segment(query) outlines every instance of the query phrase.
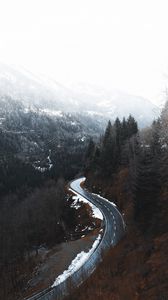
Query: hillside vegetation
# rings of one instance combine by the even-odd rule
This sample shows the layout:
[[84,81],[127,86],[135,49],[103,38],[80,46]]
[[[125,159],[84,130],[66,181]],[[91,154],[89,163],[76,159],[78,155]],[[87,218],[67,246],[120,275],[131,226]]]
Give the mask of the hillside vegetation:
[[0,266],[1,270],[0,287],[0,299],[6,300],[15,299],[22,293],[36,266],[38,260],[37,258],[40,248],[51,248],[64,241],[70,236],[69,232],[74,232],[75,228],[79,221],[76,210],[71,208],[64,190],[65,184],[65,180],[70,180],[80,171],[83,164],[84,155],[90,135],[96,137],[101,132],[100,127],[87,117],[80,117],[62,113],[54,115],[51,115],[38,109],[27,109],[20,101],[15,101],[9,97],[4,97],[0,99],[0,214],[0,238],[1,242],[0,253]]
[[110,250],[98,268],[90,278],[68,298],[68,300],[99,299],[103,300],[107,299],[116,300],[155,300],[168,299],[168,273],[167,269],[168,261],[167,253],[168,243],[168,221],[167,221],[168,209],[168,103],[167,103],[159,119],[155,121],[151,127],[140,132],[137,127],[136,121],[131,117],[126,120],[121,121],[117,119],[113,125],[109,122],[104,135],[96,145],[92,140],[87,151],[85,171],[87,178],[87,186],[90,190],[100,194],[115,202],[123,213],[127,228],[126,234],[124,238],[117,246]]

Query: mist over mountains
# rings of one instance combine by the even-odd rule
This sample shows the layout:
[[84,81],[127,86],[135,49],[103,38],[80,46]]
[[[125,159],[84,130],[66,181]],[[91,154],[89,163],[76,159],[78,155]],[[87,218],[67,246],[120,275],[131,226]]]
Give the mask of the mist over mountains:
[[[52,80],[32,74],[26,70],[1,64],[0,67],[0,130],[1,136],[0,153],[3,163],[11,156],[28,163],[41,172],[49,170],[56,173],[66,173],[66,165],[70,160],[73,169],[73,160],[75,165],[76,156],[79,155],[79,161],[81,162],[90,137],[97,141],[104,130],[109,119],[114,120],[118,118],[128,117],[131,113],[139,123],[140,128],[149,125],[158,114],[158,110],[156,106],[149,101],[140,97],[135,97],[116,91],[111,92],[92,85],[81,84],[76,86],[66,87]],[[74,173],[78,171],[75,166]]]
[[154,118],[157,118],[159,111],[158,107],[148,100],[141,97],[126,94],[117,90],[106,90],[100,87],[87,84],[79,84],[75,86],[66,87],[51,79],[35,75],[28,71],[21,68],[12,67],[4,64],[0,64],[0,101],[4,103],[6,97],[23,104],[26,109],[35,109],[50,115],[57,114],[61,112],[74,114],[78,113],[90,116],[92,118],[106,121],[109,119],[113,120],[117,117],[121,118],[126,117],[130,114],[134,116],[138,122],[140,127],[150,125]]

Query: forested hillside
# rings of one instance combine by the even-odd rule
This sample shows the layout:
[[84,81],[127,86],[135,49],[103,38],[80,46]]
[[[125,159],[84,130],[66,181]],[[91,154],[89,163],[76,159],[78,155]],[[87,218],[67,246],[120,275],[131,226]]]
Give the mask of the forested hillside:
[[0,99],[0,160],[1,172],[0,176],[1,182],[0,194],[4,193],[7,191],[19,188],[26,183],[29,186],[36,186],[41,181],[43,177],[57,178],[62,176],[66,179],[70,177],[74,177],[82,167],[83,158],[83,154],[87,145],[90,135],[96,137],[101,133],[101,126],[88,117],[59,113],[51,115],[34,108],[26,109],[23,104],[8,97]]
[[121,121],[117,118],[113,125],[109,120],[105,133],[100,139],[99,143],[90,142],[86,156],[85,172],[87,177],[87,187],[91,190],[102,195],[116,203],[122,212],[127,226],[126,236],[116,247],[109,252],[95,274],[80,288],[69,299],[85,299],[87,294],[88,300],[95,299],[121,299],[119,300],[132,299],[155,300],[168,298],[168,283],[167,263],[168,263],[166,250],[168,246],[168,223],[167,219],[168,211],[168,136],[168,102],[166,104],[159,119],[154,121],[151,127],[140,131],[138,130],[136,121],[130,116],[127,120],[124,119]]
[[168,41],[166,37],[168,30],[168,0],[145,1],[123,0],[80,0],[28,0],[0,1],[0,300],[168,300],[168,78]]
[[[4,299],[18,299],[18,295],[22,291],[37,263],[36,257],[41,246],[51,247],[67,239],[67,233],[74,229],[78,222],[78,217],[75,210],[71,208],[67,201],[64,189],[65,181],[71,179],[83,170],[87,178],[86,184],[89,189],[115,202],[123,213],[127,226],[127,233],[125,239],[113,250],[108,255],[91,281],[86,282],[84,288],[91,299],[124,299],[156,299],[160,293],[165,297],[167,288],[166,265],[167,229],[168,161],[168,121],[168,103],[165,107],[159,119],[154,121],[151,127],[141,130],[133,116],[121,120],[117,118],[113,124],[110,120],[103,135],[101,121],[82,114],[65,114],[59,111],[55,112],[43,111],[34,107],[27,108],[20,102],[5,96],[0,102],[0,210],[0,229],[1,248],[0,262],[2,273],[0,284],[0,296]],[[86,295],[81,287],[71,299],[83,299]],[[132,286],[132,279],[137,276],[137,285]],[[130,265],[130,254],[134,259]],[[118,290],[118,284],[123,288]],[[159,277],[159,284],[155,284]],[[101,287],[97,291],[97,284]],[[87,215],[85,221],[89,219]]]
[[27,109],[21,102],[15,101],[9,97],[0,98],[0,238],[1,242],[0,253],[0,265],[1,269],[0,290],[0,296],[3,300],[16,299],[26,285],[37,263],[36,255],[42,245],[50,248],[57,244],[66,240],[69,231],[73,232],[78,222],[78,217],[76,214],[76,210],[71,208],[67,201],[66,195],[64,190],[65,186],[65,180],[70,180],[80,172],[84,161],[84,154],[91,135],[96,140],[101,131],[101,127],[98,123],[91,120],[90,117],[67,114],[57,112],[54,114],[40,111],[37,107]]

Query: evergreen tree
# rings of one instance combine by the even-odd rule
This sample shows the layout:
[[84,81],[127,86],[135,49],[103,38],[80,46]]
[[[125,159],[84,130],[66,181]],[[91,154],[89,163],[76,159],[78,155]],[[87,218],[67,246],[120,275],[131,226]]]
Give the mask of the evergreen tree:
[[115,141],[118,148],[118,150],[121,146],[121,135],[122,127],[121,129],[122,125],[118,117],[115,121],[114,125],[115,131]]
[[113,173],[114,152],[114,129],[110,121],[109,121],[105,131],[105,135],[104,135],[102,147],[101,152],[101,169],[104,171],[102,172],[108,176]]
[[120,164],[121,160],[121,154],[122,138],[122,125],[119,119],[120,118],[117,118],[114,123],[114,155],[115,165],[118,166]]
[[138,130],[138,126],[137,123],[134,118],[130,115],[127,120],[127,136],[128,138],[135,134],[137,134]]
[[[152,225],[154,215],[157,210],[157,206],[160,189],[160,179],[153,155],[153,154],[150,148],[146,148],[144,147],[141,152],[138,164],[138,168],[136,181],[135,202],[135,218],[136,216],[139,220],[139,216],[142,221],[143,219],[143,224],[144,226],[148,225]],[[148,224],[148,219],[152,223]]]
[[161,153],[160,135],[160,121],[158,118],[158,120],[153,122],[151,130],[152,134],[150,143],[151,149],[153,153],[153,155],[160,155]]
[[95,151],[95,144],[93,140],[91,139],[90,138],[89,142],[85,157],[85,171],[88,171],[92,169],[93,167],[93,162]]
[[112,129],[113,131],[112,125],[110,120],[109,119],[108,124],[106,128],[103,140],[103,148],[105,148],[109,146],[110,143],[111,145],[112,133]]
[[161,115],[160,124],[160,145],[161,149],[160,166],[161,176],[162,184],[162,188],[166,194],[167,192],[168,194],[168,101],[167,101]]
[[93,157],[95,150],[95,144],[93,140],[91,138],[89,141],[88,147],[86,153],[86,159],[89,159],[87,158],[91,159]]
[[122,121],[121,128],[121,133],[122,143],[126,140],[128,136],[127,127],[127,123],[125,117],[124,117]]

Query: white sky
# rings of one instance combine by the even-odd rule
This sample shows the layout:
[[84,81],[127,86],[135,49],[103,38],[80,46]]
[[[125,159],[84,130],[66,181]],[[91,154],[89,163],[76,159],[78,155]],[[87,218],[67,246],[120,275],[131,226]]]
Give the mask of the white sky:
[[33,72],[45,74],[64,84],[83,82],[92,83],[110,88],[116,88],[134,94],[144,96],[156,102],[163,98],[166,85],[168,70],[168,0],[159,0],[0,0],[0,61],[10,63],[22,65]]

